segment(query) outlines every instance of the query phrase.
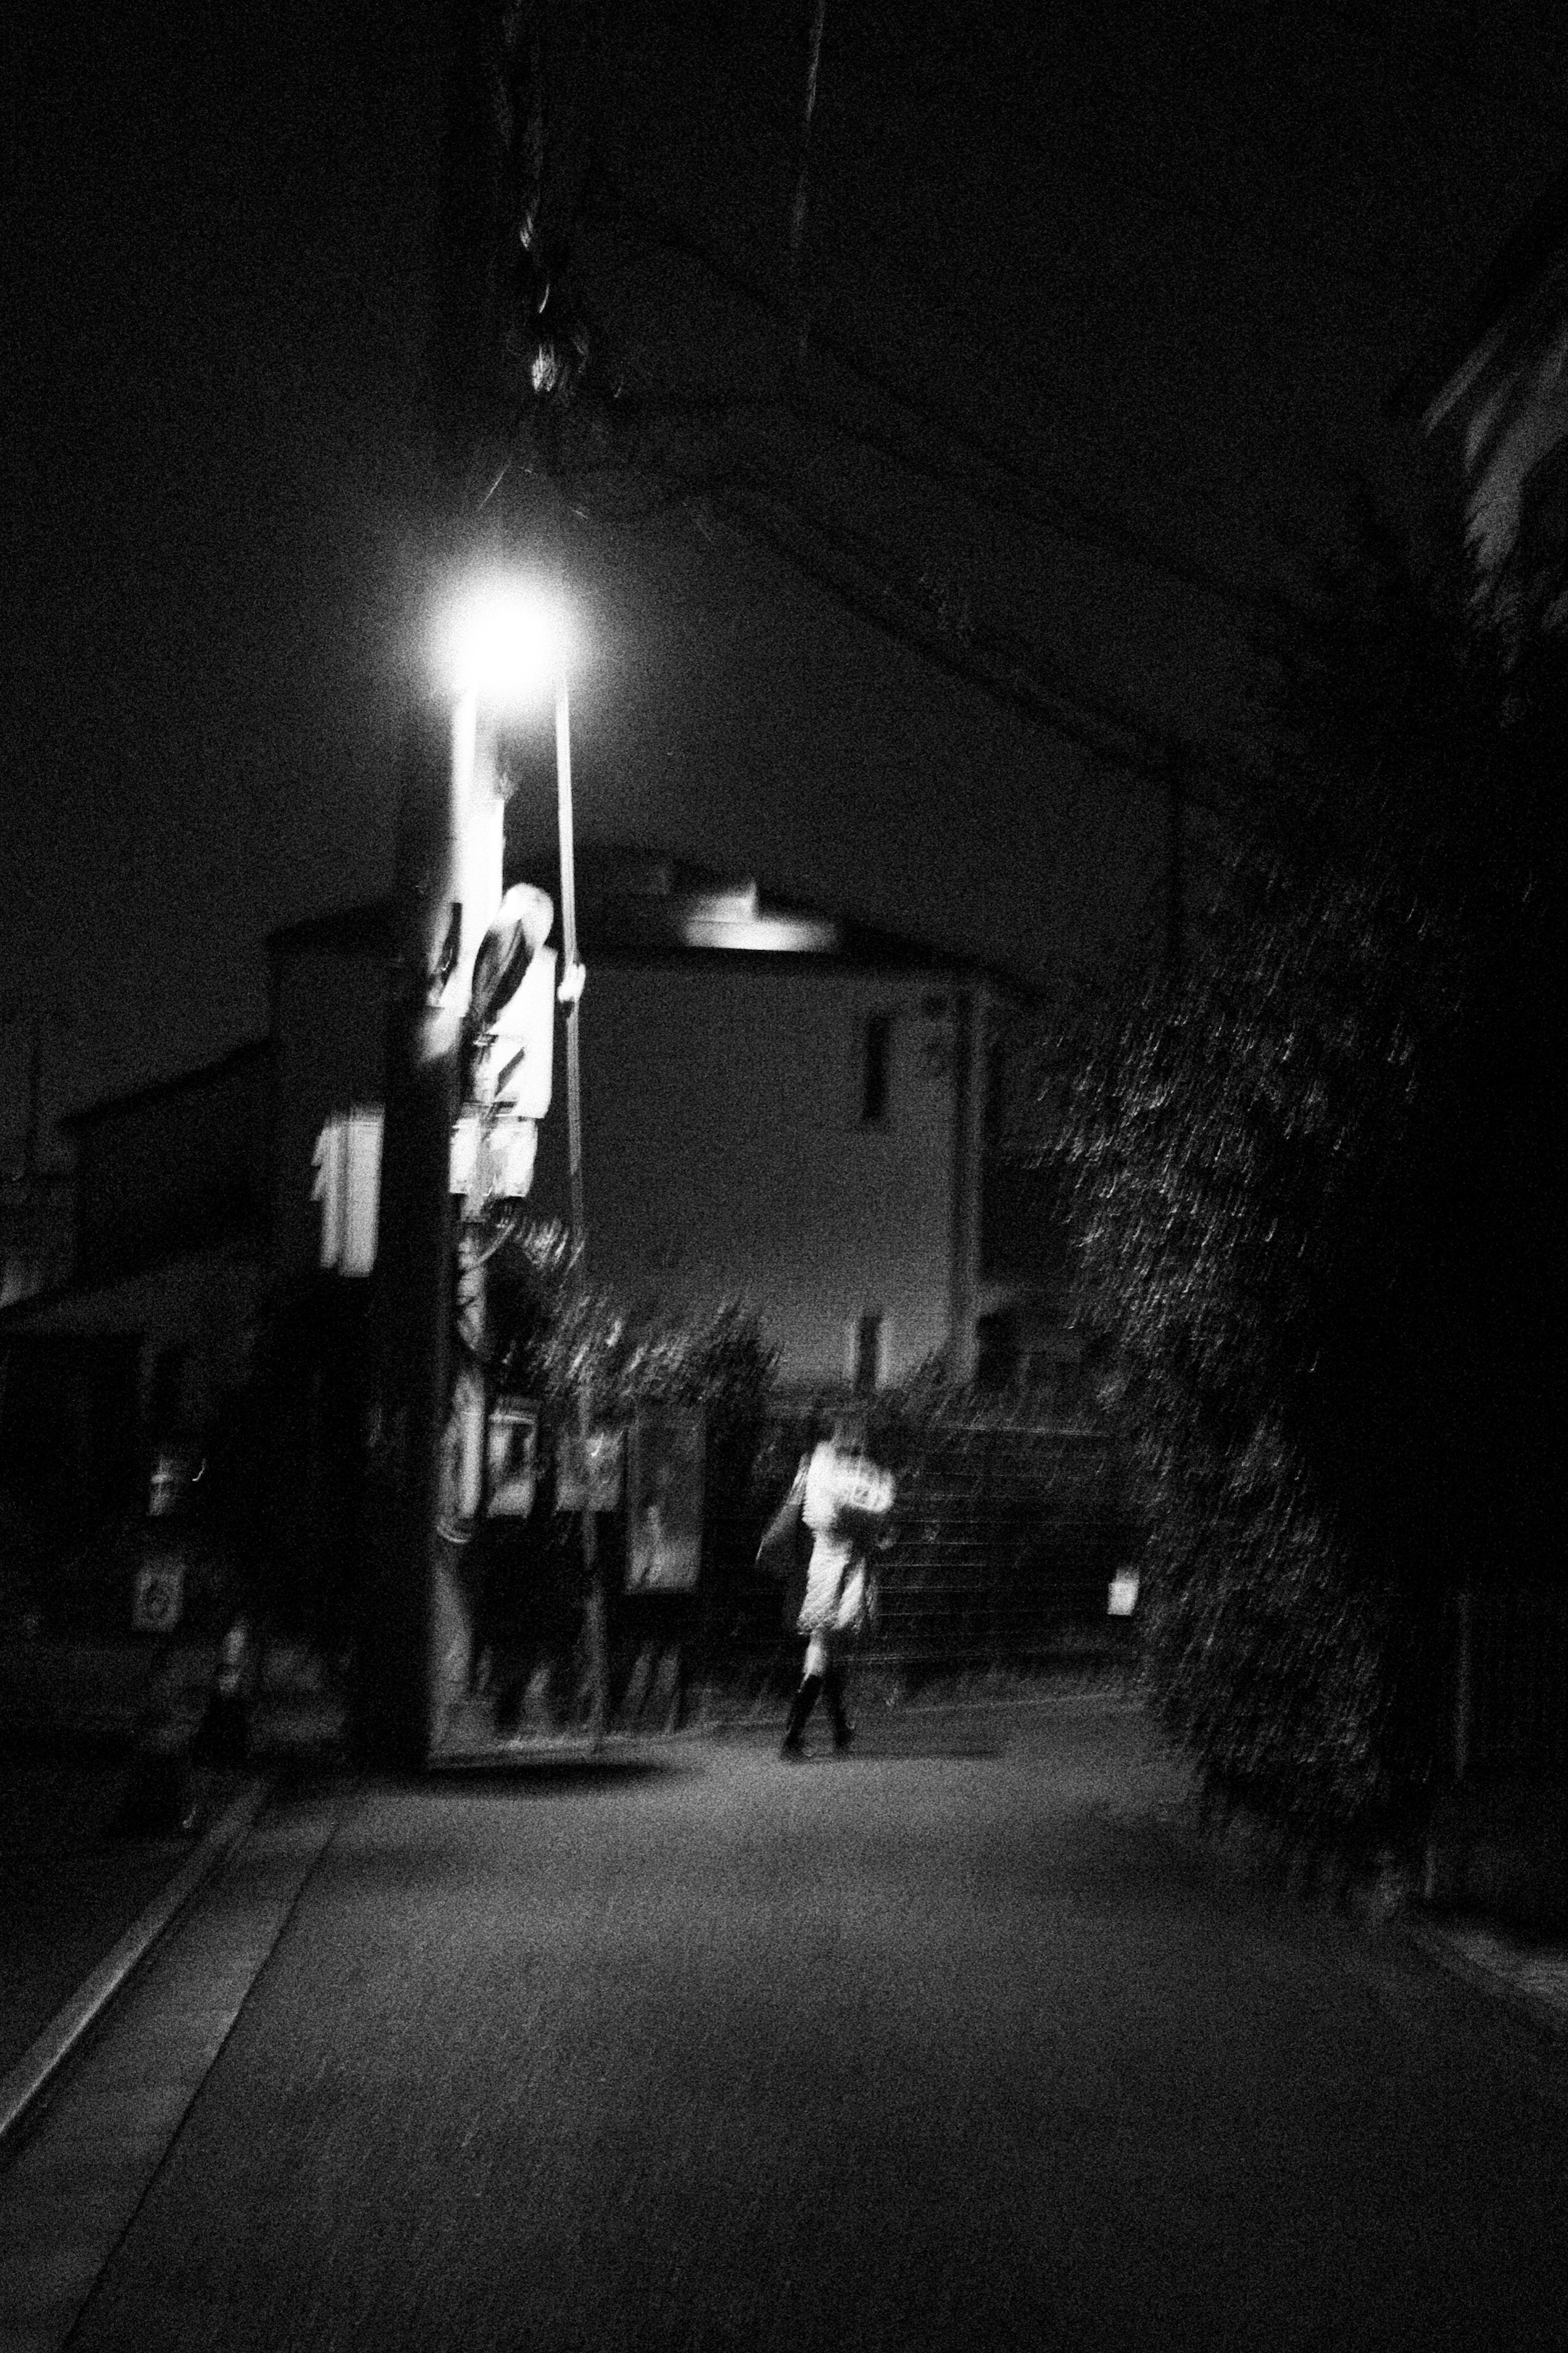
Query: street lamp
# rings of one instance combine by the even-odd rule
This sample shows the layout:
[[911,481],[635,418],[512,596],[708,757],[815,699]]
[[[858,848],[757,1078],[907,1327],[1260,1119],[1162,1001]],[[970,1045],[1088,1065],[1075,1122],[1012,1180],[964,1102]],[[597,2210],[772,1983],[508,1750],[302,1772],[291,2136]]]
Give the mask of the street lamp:
[[[490,777],[481,776],[480,723],[536,704],[543,691],[553,692],[563,960],[559,989],[565,1018],[571,1263],[574,1299],[581,1310],[586,1296],[585,1237],[582,1142],[580,1008],[584,976],[577,942],[568,671],[573,644],[569,618],[562,605],[533,584],[494,575],[469,586],[449,609],[446,622],[447,670],[455,691],[452,776],[454,814],[459,828],[462,913],[456,978],[458,1005],[466,1008],[476,950],[503,889],[501,797]],[[598,1576],[591,1481],[593,1401],[585,1362],[576,1398],[579,1451],[584,1489],[581,1526],[589,1618],[593,1737],[602,1738],[607,1715],[605,1601]],[[479,1273],[476,1330],[482,1330],[482,1277]]]
[[571,622],[563,605],[536,586],[505,575],[491,575],[471,586],[448,609],[444,623],[445,666],[456,692],[453,731],[453,797],[461,833],[464,891],[459,986],[465,1005],[474,954],[501,893],[501,810],[500,796],[479,779],[479,714],[493,718],[536,706],[544,692],[553,692],[563,959],[559,995],[565,1009],[571,1240],[580,1293],[585,1278],[582,1160],[579,1009],[584,975],[577,947],[568,671],[573,647]]
[[[405,746],[395,858],[395,923],[373,1323],[374,1373],[367,1409],[366,1541],[359,1600],[357,1717],[362,1736],[384,1754],[427,1765],[439,1751],[468,1686],[473,1629],[463,1541],[482,1493],[488,1431],[482,1373],[485,1246],[471,1217],[454,1229],[452,1191],[470,1018],[475,958],[503,902],[503,797],[495,753],[495,725],[508,712],[554,693],[564,954],[559,993],[566,1010],[573,1262],[578,1300],[585,1293],[578,1015],[583,976],[576,943],[567,674],[571,643],[563,610],[525,581],[490,576],[446,604],[432,649],[440,705],[422,704]],[[592,1512],[584,1513],[595,1737],[602,1734],[606,1710],[604,1596],[597,1576]],[[502,1186],[526,1191],[530,1155],[501,1154]],[[541,909],[526,891],[518,935],[539,934]],[[469,1316],[468,1361],[454,1347],[454,1307]],[[577,1403],[584,1463],[592,1403],[584,1385]],[[477,1192],[495,1175],[488,1141]],[[455,1239],[460,1268],[457,1297],[452,1280]]]

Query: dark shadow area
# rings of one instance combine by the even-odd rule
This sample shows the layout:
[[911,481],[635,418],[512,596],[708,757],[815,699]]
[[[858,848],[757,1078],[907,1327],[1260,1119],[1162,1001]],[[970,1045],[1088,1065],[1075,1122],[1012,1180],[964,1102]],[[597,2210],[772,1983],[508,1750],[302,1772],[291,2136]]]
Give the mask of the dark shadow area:
[[901,1738],[897,1736],[878,1735],[867,1739],[858,1735],[851,1751],[841,1757],[825,1749],[819,1756],[808,1748],[800,1764],[824,1763],[845,1768],[867,1762],[984,1761],[998,1759],[1004,1753],[1001,1744],[983,1740]]
[[409,1772],[381,1777],[383,1786],[445,1794],[454,1790],[499,1798],[546,1795],[561,1788],[619,1788],[637,1781],[672,1777],[689,1767],[687,1761],[641,1756],[619,1757],[542,1747],[536,1750],[499,1751],[492,1758],[464,1758],[448,1763],[436,1758],[425,1773]]
[[[817,1765],[846,1771],[863,1762],[996,1759],[1005,1755],[1005,1740],[988,1731],[966,1732],[926,1725],[873,1722],[863,1718],[857,1724],[853,1743],[847,1753],[836,1754],[825,1731],[816,1746],[808,1734],[802,1756],[791,1760],[780,1760],[781,1770],[797,1770]],[[717,1727],[705,1736],[715,1745],[752,1749],[776,1749],[781,1735],[782,1724]]]

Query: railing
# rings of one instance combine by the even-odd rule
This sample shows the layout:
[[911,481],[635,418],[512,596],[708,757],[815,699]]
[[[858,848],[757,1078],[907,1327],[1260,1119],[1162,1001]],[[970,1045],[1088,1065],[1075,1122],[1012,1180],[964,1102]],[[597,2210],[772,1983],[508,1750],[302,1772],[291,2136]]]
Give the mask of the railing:
[[[917,1457],[902,1466],[890,1539],[878,1558],[879,1622],[864,1653],[867,1663],[916,1677],[951,1672],[1024,1672],[1070,1661],[1119,1660],[1136,1638],[1131,1622],[1107,1615],[1110,1581],[1129,1556],[1133,1538],[1124,1458],[1104,1435],[1026,1419],[1008,1427],[990,1419],[923,1435]],[[767,1655],[786,1653],[777,1588],[758,1585],[742,1571],[727,1581],[725,1605],[708,1621],[706,1649],[709,1670],[759,1666]],[[780,1485],[791,1457],[788,1442],[775,1449]],[[726,1530],[727,1549],[744,1545],[744,1531]]]

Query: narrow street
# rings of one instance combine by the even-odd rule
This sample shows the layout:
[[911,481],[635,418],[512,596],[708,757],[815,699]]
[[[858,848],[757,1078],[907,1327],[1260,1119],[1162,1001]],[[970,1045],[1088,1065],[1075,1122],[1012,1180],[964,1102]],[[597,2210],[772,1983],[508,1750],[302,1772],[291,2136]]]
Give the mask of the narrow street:
[[[1568,2056],[1403,1944],[1259,1888],[1193,1836],[1181,1783],[1134,1711],[1100,1698],[868,1720],[854,1755],[785,1766],[760,1736],[677,1741],[636,1757],[399,1785],[342,1781],[292,1799],[315,1827],[281,1879],[265,1818],[140,1989],[141,2035],[205,2033],[150,2176],[68,2337],[79,2353],[350,2348],[805,2353],[807,2348],[1561,2348],[1568,2262]],[[26,2198],[56,2194],[85,2159],[70,2102],[100,2075],[137,2097],[115,2025],[0,2187],[0,2229],[15,2250]],[[226,1961],[220,1921],[270,1869],[271,1925]],[[191,2007],[197,1960],[226,1985],[234,2022],[221,2035]]]

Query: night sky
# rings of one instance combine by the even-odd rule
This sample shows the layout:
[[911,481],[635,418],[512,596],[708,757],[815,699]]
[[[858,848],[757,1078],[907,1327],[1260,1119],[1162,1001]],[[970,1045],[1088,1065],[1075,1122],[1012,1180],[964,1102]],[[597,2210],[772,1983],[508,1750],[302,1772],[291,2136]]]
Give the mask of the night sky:
[[[553,485],[521,447],[484,519],[570,583],[583,648],[574,712],[579,836],[650,841],[1029,973],[1137,934],[1157,889],[1158,797],[1104,752],[1108,726],[1245,747],[1247,615],[1287,546],[1331,535],[1356,475],[1412,496],[1411,450],[1383,406],[1425,330],[1479,271],[1564,157],[1568,28],[1535,4],[1304,0],[1281,7],[1098,0],[981,12],[952,0],[826,0],[804,260],[813,324],[805,417],[781,401],[781,318],[801,56],[798,2],[647,11],[551,9],[557,154],[593,154],[603,187],[564,273],[614,381],[647,418],[643,470]],[[442,111],[442,8],[405,0],[268,0],[244,10],[26,4],[4,74],[7,231],[3,933],[0,941],[0,1134],[19,1129],[24,1043],[41,1030],[51,1112],[180,1071],[264,1029],[268,929],[382,890],[389,877],[395,751],[410,699],[427,691],[423,618],[451,537],[422,434]],[[895,580],[961,656],[978,640],[1014,645],[1070,723],[1050,727],[877,628],[842,590],[852,576]]]

